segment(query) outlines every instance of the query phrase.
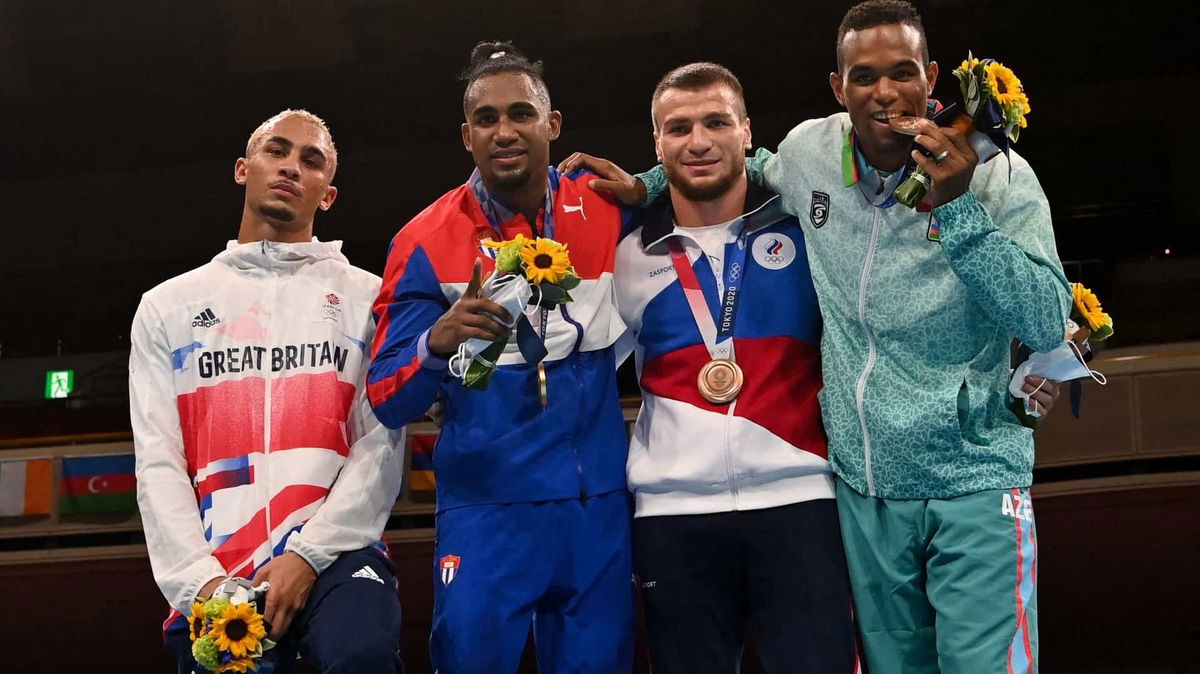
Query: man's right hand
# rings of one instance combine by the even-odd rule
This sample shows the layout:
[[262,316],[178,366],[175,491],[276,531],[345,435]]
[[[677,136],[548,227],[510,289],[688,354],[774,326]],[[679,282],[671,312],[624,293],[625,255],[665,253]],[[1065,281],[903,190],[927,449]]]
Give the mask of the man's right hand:
[[491,341],[507,338],[512,330],[504,324],[512,322],[510,314],[502,307],[491,300],[478,298],[481,286],[482,260],[476,258],[470,282],[464,293],[447,312],[442,315],[429,331],[428,347],[433,354],[445,358],[455,353],[460,345],[472,337]]
[[197,594],[196,599],[199,601],[204,601],[211,598],[217,587],[226,580],[226,577],[221,576],[212,579],[201,588]]
[[583,153],[575,152],[557,166],[559,173],[568,174],[585,167],[598,174],[601,178],[590,180],[588,184],[591,189],[610,193],[625,205],[639,206],[646,200],[647,192],[644,184],[634,176],[629,174],[612,162]]

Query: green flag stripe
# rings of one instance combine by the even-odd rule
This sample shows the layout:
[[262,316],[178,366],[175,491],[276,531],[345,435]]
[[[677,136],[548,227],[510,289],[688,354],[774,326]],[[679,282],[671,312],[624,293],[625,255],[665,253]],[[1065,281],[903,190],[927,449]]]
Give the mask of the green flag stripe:
[[59,508],[60,514],[70,514],[94,512],[112,512],[133,511],[137,509],[136,495],[132,493],[101,493],[93,494],[64,496],[60,499]]

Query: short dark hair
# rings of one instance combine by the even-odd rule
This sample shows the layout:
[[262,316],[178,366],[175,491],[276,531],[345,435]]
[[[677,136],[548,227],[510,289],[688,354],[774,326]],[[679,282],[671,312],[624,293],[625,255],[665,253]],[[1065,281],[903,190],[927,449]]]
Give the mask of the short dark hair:
[[928,47],[921,17],[915,6],[905,0],[867,0],[854,6],[844,15],[838,30],[836,43],[837,65],[839,73],[844,66],[842,48],[843,40],[847,32],[863,30],[882,25],[893,24],[907,25],[917,30],[920,37],[920,46],[924,66],[930,63]]
[[657,130],[657,125],[654,119],[654,111],[658,101],[666,90],[671,89],[697,90],[716,84],[723,84],[729,87],[736,97],[741,118],[746,119],[747,113],[742,85],[738,79],[728,68],[714,62],[696,62],[674,68],[663,76],[655,87],[651,100],[652,124]]
[[467,108],[469,95],[473,84],[483,77],[501,73],[520,73],[529,77],[534,83],[545,103],[549,108],[550,100],[548,89],[543,78],[543,65],[540,61],[532,62],[527,58],[508,41],[487,41],[477,43],[472,49],[467,66],[459,76],[460,80],[466,82],[463,98],[464,112]]

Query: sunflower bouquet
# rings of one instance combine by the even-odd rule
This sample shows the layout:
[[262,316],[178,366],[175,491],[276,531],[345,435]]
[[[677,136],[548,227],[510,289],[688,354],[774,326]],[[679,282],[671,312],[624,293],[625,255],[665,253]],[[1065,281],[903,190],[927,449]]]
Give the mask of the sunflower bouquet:
[[1073,303],[1067,329],[1067,338],[1082,347],[1087,342],[1089,338],[1099,342],[1108,339],[1113,333],[1113,319],[1102,309],[1099,299],[1091,290],[1079,283],[1072,283]]
[[215,673],[256,671],[264,653],[276,645],[266,635],[266,627],[258,605],[269,586],[267,582],[257,587],[251,587],[250,582],[240,578],[230,578],[220,585],[210,599],[193,603],[192,615],[188,617],[193,657],[202,671]]
[[[535,332],[527,317],[529,306],[546,308],[572,301],[570,293],[581,281],[571,264],[567,246],[549,238],[528,239],[519,233],[514,239],[499,242],[483,241],[484,246],[495,251],[495,272],[484,285],[480,295],[502,305],[514,318],[518,346],[527,363],[540,363],[546,354],[543,335]],[[463,344],[451,362],[451,372],[462,379],[465,386],[477,390],[486,389],[508,342],[507,338],[490,342],[479,339],[472,339]],[[539,368],[539,377],[545,371]],[[543,313],[542,331],[545,326]]]
[[1073,301],[1062,344],[1048,352],[1034,352],[1017,367],[1008,387],[1013,396],[1025,400],[1024,411],[1030,416],[1038,416],[1030,402],[1030,395],[1022,391],[1025,377],[1030,374],[1040,376],[1045,379],[1059,382],[1072,381],[1071,399],[1074,412],[1078,416],[1080,389],[1076,380],[1090,378],[1102,385],[1107,384],[1104,375],[1090,368],[1087,364],[1091,358],[1089,338],[1101,342],[1113,335],[1113,322],[1111,317],[1103,311],[1096,295],[1082,284],[1071,283]]
[[[1018,141],[1020,130],[1027,127],[1026,116],[1031,110],[1027,96],[1020,81],[1012,70],[992,59],[977,59],[968,51],[968,56],[953,73],[959,82],[964,111],[950,121],[950,125],[964,134],[978,155],[981,164],[1002,153],[1007,154],[1009,145]],[[931,184],[930,175],[918,166],[896,189],[895,196],[898,202],[913,208],[924,198]]]

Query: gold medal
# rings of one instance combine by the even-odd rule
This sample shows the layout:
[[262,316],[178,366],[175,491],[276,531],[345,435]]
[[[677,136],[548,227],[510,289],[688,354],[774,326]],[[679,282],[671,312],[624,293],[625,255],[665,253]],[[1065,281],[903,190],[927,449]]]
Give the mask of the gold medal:
[[716,359],[707,363],[701,368],[697,380],[698,388],[702,396],[712,404],[722,404],[729,403],[737,397],[743,385],[743,372],[735,361],[728,359]]
[[548,401],[547,378],[544,363],[539,362],[537,366],[538,377],[539,397],[544,411],[547,407]]

